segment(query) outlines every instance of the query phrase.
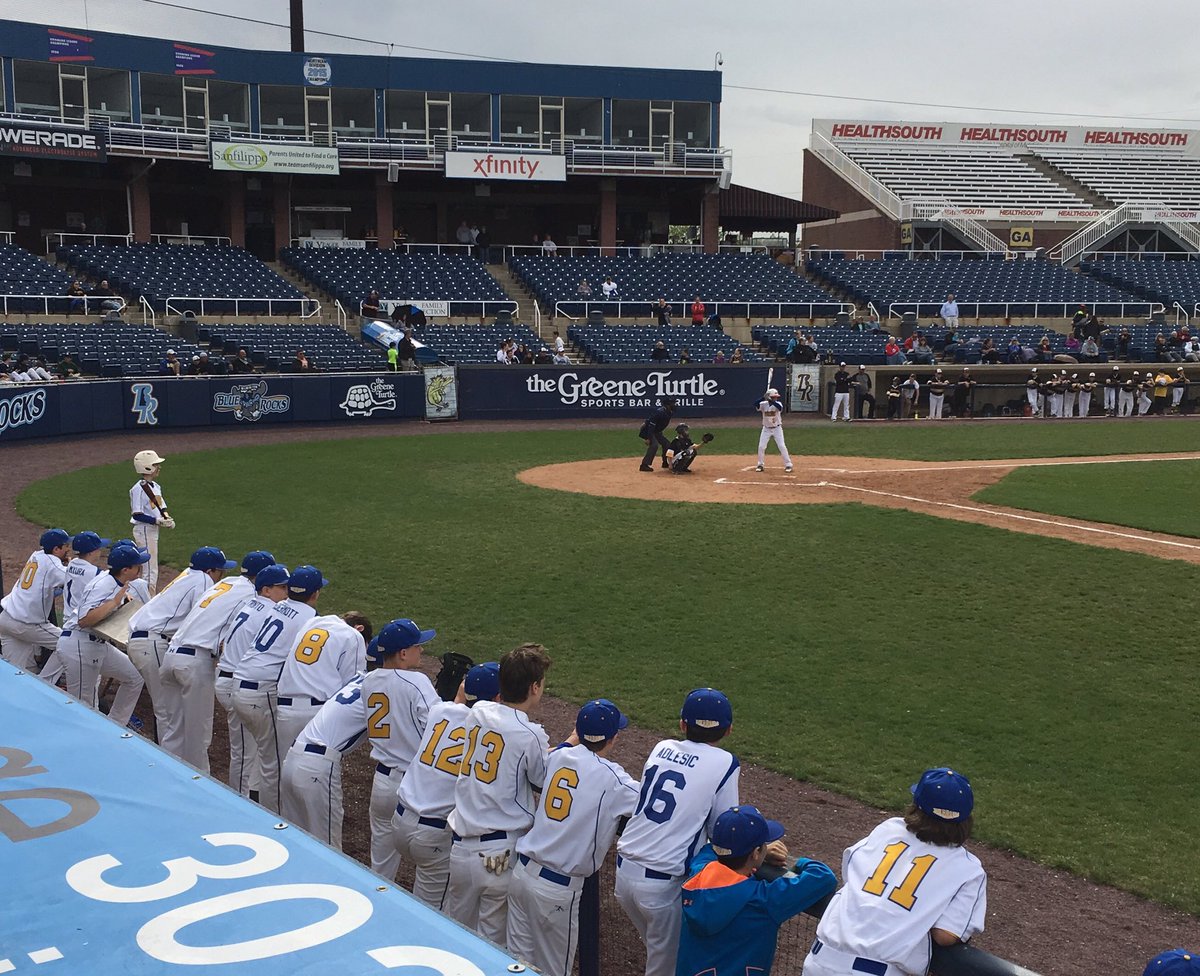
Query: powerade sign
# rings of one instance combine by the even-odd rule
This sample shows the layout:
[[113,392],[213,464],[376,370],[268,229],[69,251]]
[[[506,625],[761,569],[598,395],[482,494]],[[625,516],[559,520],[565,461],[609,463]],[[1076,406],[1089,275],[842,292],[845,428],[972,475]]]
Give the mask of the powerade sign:
[[[768,367],[707,365],[694,367],[534,367],[459,367],[460,407],[463,418],[553,416],[558,417],[647,416],[663,398],[674,397],[680,418],[726,414],[753,414],[754,406],[766,390]],[[776,381],[781,387],[784,383],[783,372],[776,368]]]
[[53,126],[45,127],[5,122],[0,125],[0,154],[28,158],[45,158],[75,161],[103,162],[107,159],[103,134],[83,129]]

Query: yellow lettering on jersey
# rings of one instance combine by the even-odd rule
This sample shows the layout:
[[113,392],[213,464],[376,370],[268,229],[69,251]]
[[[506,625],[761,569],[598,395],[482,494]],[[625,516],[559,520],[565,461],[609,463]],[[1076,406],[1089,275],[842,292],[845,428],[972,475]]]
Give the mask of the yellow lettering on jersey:
[[547,786],[544,802],[544,810],[549,819],[555,821],[564,821],[569,815],[573,799],[572,790],[578,786],[579,782],[578,771],[568,768],[563,768],[558,771]]
[[[485,732],[482,736],[478,736],[479,727],[475,726],[471,731],[466,761],[467,775],[472,775],[483,784],[491,784],[496,780],[505,744],[502,736],[494,731]],[[478,760],[473,760],[477,744],[486,750],[486,755]]]
[[885,846],[884,855],[876,869],[863,885],[863,890],[867,893],[881,897],[886,889],[887,877],[901,855],[907,850],[909,845],[901,841]]
[[217,599],[227,593],[233,588],[233,584],[228,582],[224,581],[217,583],[212,594],[200,602],[199,607],[206,608]]
[[310,665],[317,662],[329,637],[328,631],[318,628],[313,628],[305,633],[301,639],[295,651],[295,658],[299,663]]
[[390,734],[390,724],[384,721],[390,713],[390,703],[386,695],[378,691],[368,696],[367,705],[372,711],[368,719],[368,737],[372,739],[387,739]]
[[460,774],[462,755],[464,750],[466,735],[466,728],[461,726],[452,729],[446,737],[447,745],[439,751],[439,744],[449,725],[449,720],[443,719],[436,723],[429,741],[419,757],[420,762],[456,777]]
[[[908,911],[911,911],[915,903],[917,889],[938,858],[934,855],[921,855],[913,859],[912,863],[900,884],[892,889],[887,899]],[[863,890],[867,893],[882,897],[887,887],[887,878],[899,859],[909,847],[905,842],[896,842],[885,847],[884,855],[876,869],[863,885]]]
[[31,560],[25,565],[20,578],[20,584],[21,588],[27,590],[31,588],[37,573],[38,568],[38,564],[35,560]]
[[160,595],[180,581],[184,578],[184,573],[181,572],[174,577],[168,584],[157,591],[156,595]]

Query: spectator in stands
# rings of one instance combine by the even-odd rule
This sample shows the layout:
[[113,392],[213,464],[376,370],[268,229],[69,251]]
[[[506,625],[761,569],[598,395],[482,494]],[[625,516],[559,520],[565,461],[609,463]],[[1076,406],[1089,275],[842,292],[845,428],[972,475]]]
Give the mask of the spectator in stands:
[[1161,362],[1179,362],[1183,361],[1179,352],[1171,346],[1161,331],[1156,338],[1155,343],[1156,361]]
[[470,229],[470,242],[472,246],[472,253],[477,253],[476,249],[478,244],[478,239],[480,232],[478,224],[472,222]]
[[705,319],[705,306],[698,294],[694,300],[690,308],[691,314],[691,322],[693,326],[703,326]]
[[398,341],[389,344],[386,354],[389,368],[392,372],[398,371]]
[[1084,334],[1098,341],[1106,329],[1103,324],[1094,313],[1089,316],[1084,326]]
[[497,363],[504,364],[512,364],[513,360],[513,344],[511,339],[504,339],[497,351],[496,358]]
[[666,303],[665,298],[660,298],[652,308],[652,313],[655,317],[657,324],[661,327],[671,327],[671,320],[672,306]]
[[38,358],[35,358],[28,361],[26,365],[26,373],[29,379],[35,382],[52,382],[54,377],[45,366],[44,361]]
[[732,364],[742,364],[745,362],[744,357],[744,351],[742,347],[738,346],[734,350],[729,362]]
[[948,361],[953,360],[959,347],[959,341],[957,328],[950,328],[945,334],[943,341],[943,356]]
[[490,235],[487,230],[486,226],[481,226],[475,238],[475,245],[476,255],[483,263],[488,264],[492,263],[492,252]]
[[8,361],[6,356],[0,355],[0,383],[7,383],[11,382],[11,373],[12,367]]
[[534,365],[548,365],[552,363],[553,357],[548,347],[543,345],[539,349],[534,358]]
[[239,349],[236,355],[229,362],[229,369],[231,373],[240,375],[254,372],[254,367],[249,359],[247,350],[244,347]]
[[908,355],[908,362],[921,365],[932,365],[934,362],[934,353],[932,347],[930,347],[924,335],[920,335]]
[[659,340],[655,344],[652,350],[651,357],[652,361],[657,362],[666,362],[671,358],[663,340]]
[[990,365],[995,365],[1000,363],[1000,355],[999,350],[995,347],[993,339],[989,337],[984,340],[980,358],[982,363]]
[[592,290],[590,285],[586,278],[581,280],[577,288],[577,294],[582,297],[591,297],[592,293]]
[[893,336],[888,336],[887,342],[884,349],[885,355],[885,361],[887,365],[903,365],[905,361],[905,357],[903,351]]
[[1088,311],[1086,305],[1080,304],[1072,319],[1072,334],[1078,339],[1082,340],[1085,334],[1085,326],[1088,320]]
[[1019,364],[1023,362],[1020,342],[1018,338],[1014,336],[1009,342],[1004,353],[1003,362],[1010,364]]
[[713,362],[718,365],[725,364],[726,360],[725,354],[723,349],[718,348],[714,356]]
[[953,329],[957,328],[959,315],[959,309],[954,292],[950,293],[941,308],[939,313],[948,329]]
[[182,369],[182,365],[178,359],[175,349],[167,349],[164,358],[160,360],[159,369],[160,375],[170,375],[177,376],[181,375]]
[[572,365],[571,361],[565,352],[566,351],[559,351],[554,353],[552,359],[552,363],[556,365],[562,365],[567,366]]
[[1132,334],[1127,326],[1123,326],[1120,331],[1117,338],[1116,345],[1118,357],[1128,361],[1130,356],[1130,347],[1132,340]]
[[785,356],[790,362],[795,363],[800,362],[799,355],[799,350],[802,344],[803,334],[800,329],[796,329],[793,336],[789,339],[785,351]]
[[380,293],[373,289],[361,303],[360,312],[365,317],[378,318],[380,314]]
[[105,311],[117,311],[121,309],[123,304],[121,300],[110,286],[107,279],[103,279],[92,289],[91,296],[99,300],[100,308]]
[[394,228],[393,237],[393,242],[396,247],[402,247],[409,240],[405,228],[401,225],[399,225]]
[[521,365],[531,365],[533,361],[533,356],[526,343],[521,343],[516,346],[513,356],[514,363]]
[[86,309],[86,293],[81,283],[77,280],[73,280],[69,286],[66,295],[71,299],[69,303],[68,314],[73,314],[77,312],[84,312]]
[[[65,379],[75,378],[80,376],[80,369],[69,353],[64,354],[57,367],[57,371],[60,378]],[[0,364],[0,371],[2,371],[2,364]]]
[[406,372],[416,371],[416,351],[415,344],[412,338],[412,327],[406,328],[402,338],[396,345],[397,357],[400,369]]
[[472,238],[471,229],[466,219],[463,219],[456,230],[455,237],[458,244],[466,246],[472,244]]
[[601,286],[603,295],[606,300],[614,300],[618,298],[618,286],[611,276],[607,276]]
[[691,362],[690,350],[685,346],[682,346],[679,358],[679,365],[689,365]]
[[1184,360],[1190,362],[1200,362],[1200,338],[1193,337],[1189,337],[1182,346],[1181,350]]
[[293,372],[310,372],[314,370],[305,352],[302,348],[296,350],[291,366]]
[[1081,362],[1095,362],[1100,361],[1100,349],[1094,337],[1086,335],[1078,353],[1078,357]]
[[1044,335],[1040,341],[1037,348],[1037,361],[1043,363],[1054,362],[1054,354],[1048,336]]
[[708,316],[707,323],[709,326],[719,331],[722,331],[722,322],[719,311],[715,310],[712,314]]
[[557,246],[549,234],[546,234],[541,242],[542,251],[544,256],[552,257],[556,257],[557,253]]
[[202,352],[192,357],[192,361],[188,370],[188,375],[207,375],[209,372],[209,360],[207,352]]
[[883,327],[877,312],[873,310],[869,314],[869,316],[864,325],[864,331],[874,334],[886,334],[886,330]]

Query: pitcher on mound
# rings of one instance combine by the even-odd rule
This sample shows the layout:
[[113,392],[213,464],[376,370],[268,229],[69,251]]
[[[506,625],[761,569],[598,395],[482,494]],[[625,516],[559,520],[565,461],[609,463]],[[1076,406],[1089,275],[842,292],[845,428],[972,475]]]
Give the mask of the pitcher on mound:
[[762,429],[759,442],[756,472],[764,471],[764,451],[769,441],[774,439],[785,466],[785,472],[790,473],[794,469],[784,441],[782,426],[782,416],[783,408],[778,389],[769,388],[764,399],[759,401],[756,408],[762,419]]

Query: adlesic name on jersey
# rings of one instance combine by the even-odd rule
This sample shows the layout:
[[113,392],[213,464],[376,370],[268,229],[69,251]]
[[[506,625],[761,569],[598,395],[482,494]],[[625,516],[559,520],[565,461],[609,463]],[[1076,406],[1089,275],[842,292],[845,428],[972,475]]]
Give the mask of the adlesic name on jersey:
[[694,754],[687,754],[681,753],[667,746],[665,746],[656,753],[655,758],[664,760],[680,766],[691,768],[695,766],[700,757]]

